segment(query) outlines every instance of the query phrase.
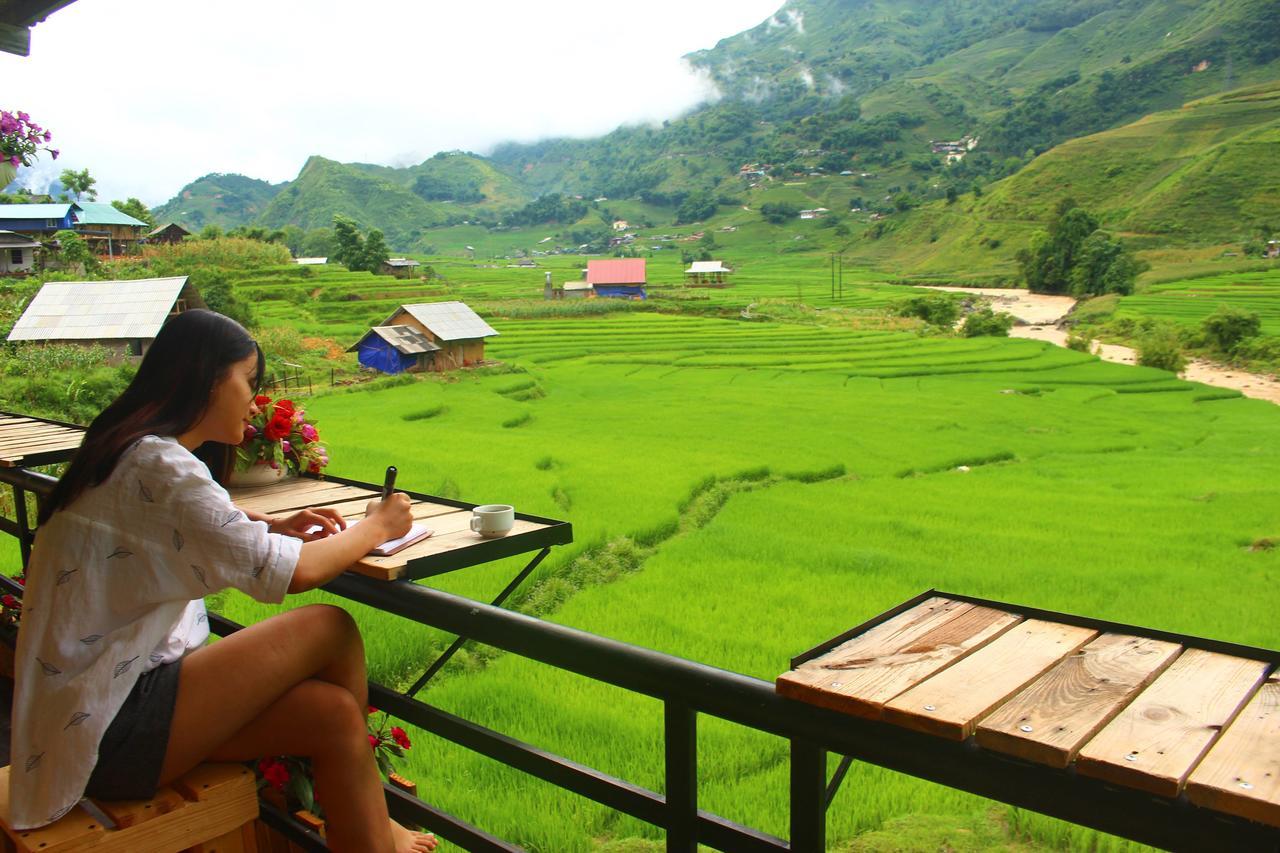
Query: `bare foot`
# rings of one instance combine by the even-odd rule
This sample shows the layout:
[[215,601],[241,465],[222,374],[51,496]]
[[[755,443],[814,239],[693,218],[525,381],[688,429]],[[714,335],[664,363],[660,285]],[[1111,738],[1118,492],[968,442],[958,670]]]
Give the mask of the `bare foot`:
[[396,853],[430,853],[436,849],[438,841],[433,834],[411,831],[392,819],[391,825]]

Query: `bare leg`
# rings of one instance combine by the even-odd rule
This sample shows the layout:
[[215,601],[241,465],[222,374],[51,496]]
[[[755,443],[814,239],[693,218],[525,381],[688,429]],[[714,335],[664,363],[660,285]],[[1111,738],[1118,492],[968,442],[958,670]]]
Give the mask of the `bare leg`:
[[281,614],[192,653],[184,660],[169,743],[160,779],[167,783],[203,760],[249,760],[267,755],[288,754],[311,757],[319,795],[329,818],[329,843],[332,850],[391,851],[430,850],[435,840],[413,834],[405,838],[389,820],[365,726],[367,688],[362,641],[350,617],[339,608],[317,604]]

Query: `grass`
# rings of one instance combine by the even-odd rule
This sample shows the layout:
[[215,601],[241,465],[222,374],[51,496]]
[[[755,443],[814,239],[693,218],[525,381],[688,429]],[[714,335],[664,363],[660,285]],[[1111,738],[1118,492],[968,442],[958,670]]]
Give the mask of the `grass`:
[[[504,321],[490,354],[523,369],[523,375],[475,373],[311,400],[342,475],[372,479],[393,459],[406,487],[496,502],[574,522],[576,541],[540,566],[520,599],[523,610],[603,635],[768,679],[784,670],[789,657],[929,587],[1273,647],[1278,552],[1248,546],[1280,532],[1275,519],[1280,466],[1269,441],[1279,417],[1275,407],[1177,381],[1161,371],[1115,365],[1031,341],[931,339],[900,331],[648,314]],[[662,789],[660,704],[514,657],[471,648],[424,697],[435,705],[644,786]],[[629,838],[657,840],[661,833],[418,732],[408,769],[429,801],[531,849],[584,850]],[[933,837],[939,826],[983,827],[993,807],[985,800],[857,764],[830,812],[828,832],[834,846]],[[773,833],[786,835],[786,743],[714,720],[700,723],[701,806]],[[451,638],[353,606],[364,631],[372,670],[383,681],[406,683]],[[1084,829],[999,807],[995,810],[1016,843],[1121,850],[1128,845]],[[493,596],[521,562],[513,559],[432,580],[441,588],[482,599]],[[228,597],[227,615],[247,622],[271,609]]]
[[1121,299],[1116,316],[1147,316],[1167,319],[1189,327],[1197,327],[1221,305],[1228,305],[1258,314],[1262,322],[1262,333],[1280,337],[1280,267],[1271,270],[1201,277],[1149,285],[1141,293]]

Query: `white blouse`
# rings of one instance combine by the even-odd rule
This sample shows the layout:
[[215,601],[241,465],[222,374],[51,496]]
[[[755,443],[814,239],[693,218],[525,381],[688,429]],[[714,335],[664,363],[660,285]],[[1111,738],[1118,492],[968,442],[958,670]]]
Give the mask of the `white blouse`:
[[267,523],[250,521],[197,458],[171,438],[147,436],[125,451],[108,480],[86,491],[39,529],[28,570],[17,649],[10,778],[11,825],[17,829],[33,828],[57,820],[80,800],[97,760],[100,740],[142,672],[179,657],[209,635],[202,596],[231,587],[269,604],[283,601],[302,547],[298,539],[268,532]]

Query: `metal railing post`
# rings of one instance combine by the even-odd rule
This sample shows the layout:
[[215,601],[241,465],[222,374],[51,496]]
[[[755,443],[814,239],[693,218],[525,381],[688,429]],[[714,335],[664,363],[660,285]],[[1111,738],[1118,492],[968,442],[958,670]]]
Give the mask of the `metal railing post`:
[[793,738],[790,742],[791,759],[790,764],[790,850],[808,853],[822,853],[826,848],[825,834],[826,822],[826,750],[816,744]]
[[667,836],[667,852],[672,853],[697,853],[697,748],[696,733],[697,713],[685,704],[671,699],[664,703]]

